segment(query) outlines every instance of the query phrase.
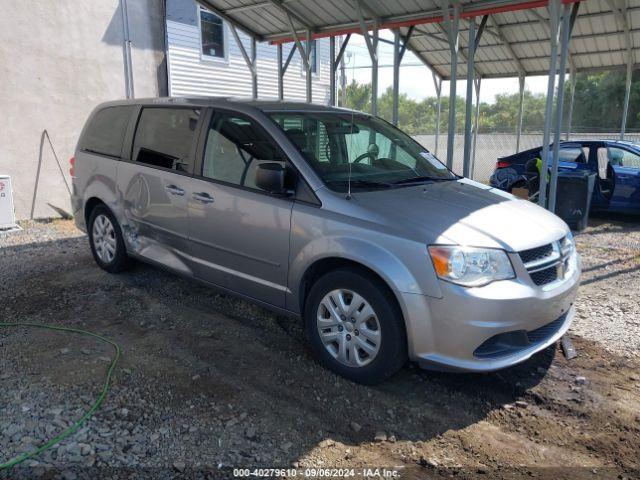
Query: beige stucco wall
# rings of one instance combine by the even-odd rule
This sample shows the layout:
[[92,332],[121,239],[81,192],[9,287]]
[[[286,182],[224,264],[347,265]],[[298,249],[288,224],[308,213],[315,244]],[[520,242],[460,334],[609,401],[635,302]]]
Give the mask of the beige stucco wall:
[[[0,0],[0,173],[12,176],[16,214],[19,219],[29,217],[39,151],[40,135],[47,128],[68,180],[68,159],[72,156],[78,136],[86,118],[95,105],[106,100],[125,98],[123,51],[123,35],[120,0],[72,0],[56,1],[46,0],[24,1]],[[164,27],[162,0],[128,0],[128,6],[135,92],[137,98],[166,94],[166,77],[164,59]],[[56,215],[46,202],[70,211],[68,195],[49,146],[45,144],[35,217],[48,217]]]

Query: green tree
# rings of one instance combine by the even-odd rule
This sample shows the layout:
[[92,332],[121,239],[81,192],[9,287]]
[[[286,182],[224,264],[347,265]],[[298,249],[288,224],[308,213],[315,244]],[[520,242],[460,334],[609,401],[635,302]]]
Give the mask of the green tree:
[[[572,131],[618,131],[621,125],[625,91],[625,74],[621,72],[608,72],[604,73],[576,76],[576,84],[572,125]],[[640,129],[640,73],[635,71],[632,78],[627,126],[628,130]],[[565,126],[567,121],[570,101],[570,94],[571,86],[570,82],[565,82],[564,110]]]
[[[577,76],[572,131],[610,131],[616,132],[620,129],[624,98],[625,76],[619,72],[609,72],[597,74]],[[493,103],[481,102],[479,129],[480,133],[515,133],[517,126],[519,103],[519,94],[498,94]],[[411,100],[405,93],[398,96],[399,126],[409,134],[434,133],[436,128],[437,98],[428,97],[420,101]],[[542,93],[534,94],[525,89],[523,115],[523,132],[541,132],[544,126],[546,95]],[[346,88],[346,107],[367,112],[371,112],[371,85],[352,82]],[[640,130],[640,71],[633,73],[627,125],[627,130]],[[393,99],[392,89],[388,88],[378,99],[378,115],[390,121],[392,117]],[[459,134],[464,131],[465,110],[465,101],[463,97],[456,97],[456,130]],[[449,101],[448,97],[441,97],[440,132],[448,131],[448,113]],[[566,81],[564,101],[564,128],[566,128],[570,98],[570,83]]]
[[353,80],[350,84],[346,86],[346,107],[349,108],[369,113],[371,112],[371,90],[372,92],[371,84],[359,84],[357,81]]

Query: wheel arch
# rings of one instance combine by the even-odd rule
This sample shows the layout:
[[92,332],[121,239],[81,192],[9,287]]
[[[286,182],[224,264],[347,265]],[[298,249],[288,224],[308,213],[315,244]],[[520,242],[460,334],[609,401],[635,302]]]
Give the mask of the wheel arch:
[[94,209],[99,205],[103,205],[107,208],[109,208],[107,204],[100,198],[95,196],[89,198],[85,203],[84,211],[84,215],[85,225],[89,228],[89,220]]
[[304,315],[305,304],[309,293],[316,281],[329,272],[339,269],[343,269],[356,271],[374,279],[394,301],[402,318],[406,333],[407,329],[406,321],[400,300],[397,293],[383,276],[370,267],[358,261],[349,258],[333,256],[318,259],[308,266],[301,278],[298,289],[298,306],[302,315]]

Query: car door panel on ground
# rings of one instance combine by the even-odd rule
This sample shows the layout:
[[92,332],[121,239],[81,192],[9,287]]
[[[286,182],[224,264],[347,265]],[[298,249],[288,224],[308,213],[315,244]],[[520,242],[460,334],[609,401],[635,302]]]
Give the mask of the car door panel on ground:
[[121,162],[118,167],[118,186],[121,193],[126,223],[123,228],[130,247],[135,253],[185,273],[192,273],[188,235],[187,192],[190,188],[196,137],[201,110],[190,108],[164,108],[148,107],[141,110],[136,129],[130,162]]
[[202,279],[277,306],[284,307],[287,288],[290,224],[293,199],[272,195],[255,187],[255,175],[258,165],[265,162],[276,162],[284,165],[285,159],[271,138],[257,123],[241,115],[222,112],[213,112],[210,123],[203,131],[204,146],[199,171],[192,180],[187,200],[189,219],[189,233],[196,276]]

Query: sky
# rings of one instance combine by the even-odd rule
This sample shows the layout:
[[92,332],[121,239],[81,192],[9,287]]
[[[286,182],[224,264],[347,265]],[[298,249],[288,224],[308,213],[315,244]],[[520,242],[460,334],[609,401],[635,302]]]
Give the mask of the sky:
[[[436,95],[431,73],[412,52],[406,51],[401,65],[400,82],[400,94],[406,94],[410,98],[418,101],[430,96]],[[371,62],[364,38],[360,35],[352,35],[345,53],[345,71],[348,83],[354,79],[360,83],[371,83]],[[380,41],[378,47],[379,57],[378,90],[380,94],[393,84],[393,46]],[[501,93],[518,93],[518,78],[507,79],[482,79],[480,97],[482,102],[494,103],[496,94]],[[526,77],[525,88],[534,93],[547,93],[547,76]],[[457,82],[457,96],[464,97],[466,93],[466,78]],[[385,30],[380,32],[380,38],[393,40],[392,32]],[[444,80],[442,95],[448,95],[449,89],[449,82]]]

